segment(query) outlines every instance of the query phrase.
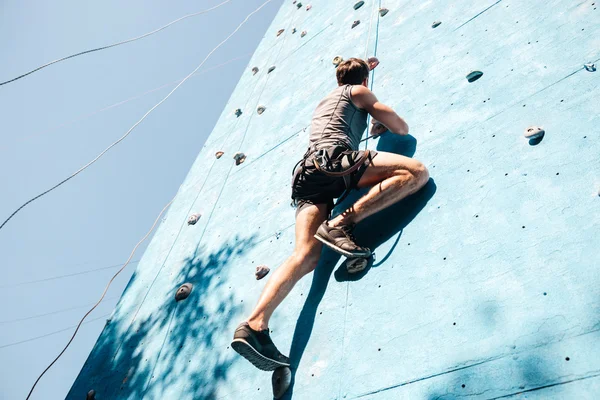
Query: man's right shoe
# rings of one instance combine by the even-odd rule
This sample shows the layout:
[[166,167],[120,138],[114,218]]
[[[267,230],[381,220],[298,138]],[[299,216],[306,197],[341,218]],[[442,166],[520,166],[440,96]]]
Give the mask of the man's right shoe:
[[324,221],[319,227],[314,237],[335,251],[349,258],[366,258],[371,256],[371,251],[367,248],[359,246],[355,243],[355,237],[352,235],[353,225],[344,225],[336,227],[332,227],[327,224],[328,221]]
[[231,346],[234,350],[249,361],[256,367],[265,371],[273,371],[280,367],[290,367],[289,358],[281,354],[275,346],[269,335],[269,330],[256,331],[251,328],[247,322],[242,322],[236,329]]

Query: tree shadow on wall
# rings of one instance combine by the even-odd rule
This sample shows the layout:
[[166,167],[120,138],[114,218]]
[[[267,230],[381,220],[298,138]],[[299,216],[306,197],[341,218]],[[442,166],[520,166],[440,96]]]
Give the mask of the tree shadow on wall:
[[[162,290],[155,285],[151,293],[152,301],[160,305],[142,318],[138,317],[129,327],[134,310],[117,319],[106,327],[66,399],[84,399],[89,389],[95,389],[97,400],[123,398],[135,399],[152,398],[216,399],[217,388],[227,379],[228,368],[235,357],[234,352],[225,347],[223,332],[227,332],[231,318],[239,313],[238,306],[234,298],[234,291],[226,279],[232,260],[255,246],[257,240],[253,236],[245,238],[236,237],[214,252],[206,254],[199,248],[179,267],[171,269],[174,278],[166,279],[170,285]],[[194,286],[189,298],[175,303],[174,296],[178,286],[188,281]],[[168,265],[163,268],[162,274],[169,274]],[[131,287],[138,286],[132,281]]]
[[[432,178],[423,189],[417,193],[370,217],[357,226],[355,233],[357,242],[374,250],[398,233],[397,243],[403,230],[425,206],[436,192],[436,186]],[[313,328],[318,307],[324,295],[332,273],[341,256],[325,247],[318,265],[314,272],[310,290],[299,316],[294,333],[290,353],[292,372],[292,384],[283,399],[292,399],[295,380],[295,372],[299,365],[311,335]],[[417,141],[412,135],[400,136],[387,132],[380,137],[377,147],[378,151],[400,154],[411,158],[416,151]],[[345,261],[335,274],[336,280],[343,281],[360,279],[366,274],[370,266],[360,274],[350,275],[346,273]],[[338,206],[334,212],[341,212],[352,204],[368,190],[353,191],[345,201]],[[395,244],[389,252],[377,265],[384,263],[395,248]]]

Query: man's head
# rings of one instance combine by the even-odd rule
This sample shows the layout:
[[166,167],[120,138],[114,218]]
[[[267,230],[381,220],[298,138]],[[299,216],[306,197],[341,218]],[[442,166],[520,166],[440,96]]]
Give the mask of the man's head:
[[356,58],[351,58],[344,61],[337,67],[336,75],[339,87],[340,86],[348,84],[353,85],[360,85],[367,86],[369,74],[369,66],[364,60]]

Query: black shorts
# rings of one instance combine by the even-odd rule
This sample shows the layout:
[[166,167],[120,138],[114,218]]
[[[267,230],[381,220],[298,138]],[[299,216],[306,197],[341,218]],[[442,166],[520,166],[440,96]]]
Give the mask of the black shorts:
[[[314,156],[309,156],[300,163],[296,168],[293,175],[292,184],[292,204],[297,206],[296,215],[305,207],[309,205],[327,204],[328,213],[330,213],[334,206],[334,199],[339,198],[347,188],[343,177],[333,177],[326,175],[314,167]],[[364,156],[364,151],[354,151],[339,147],[330,151],[332,164],[337,164],[337,170],[341,169],[339,160],[346,156],[351,166],[360,160]],[[357,170],[350,174],[350,184],[348,189],[356,189],[359,181],[370,163],[370,159],[376,156],[377,152],[370,150],[370,156]],[[304,162],[304,169],[301,167]]]

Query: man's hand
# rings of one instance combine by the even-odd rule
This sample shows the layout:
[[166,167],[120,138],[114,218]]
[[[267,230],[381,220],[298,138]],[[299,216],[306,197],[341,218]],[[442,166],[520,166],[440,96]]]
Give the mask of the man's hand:
[[408,134],[409,130],[407,123],[399,116],[391,108],[384,104],[379,102],[375,95],[367,88],[363,86],[356,85],[352,87],[352,100],[356,106],[365,110],[374,118],[394,133],[404,135]]
[[387,131],[388,129],[387,127],[378,121],[374,118],[372,118],[372,126],[370,131],[371,135],[371,137],[376,138],[380,135]]

